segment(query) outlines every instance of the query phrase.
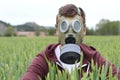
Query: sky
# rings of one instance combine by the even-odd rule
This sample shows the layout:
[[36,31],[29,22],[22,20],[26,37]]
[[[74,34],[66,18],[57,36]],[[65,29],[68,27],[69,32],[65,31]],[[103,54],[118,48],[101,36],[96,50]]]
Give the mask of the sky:
[[78,7],[80,7],[85,11],[86,15],[86,25],[90,28],[95,28],[95,25],[102,19],[107,19],[111,21],[114,21],[119,20],[120,22],[120,7],[119,0],[0,0],[0,20],[4,21],[13,25],[17,25],[26,23],[27,22],[34,22],[40,25],[45,26],[54,26],[56,21],[56,16],[58,12],[58,9],[62,6],[66,5],[67,4],[74,4]]

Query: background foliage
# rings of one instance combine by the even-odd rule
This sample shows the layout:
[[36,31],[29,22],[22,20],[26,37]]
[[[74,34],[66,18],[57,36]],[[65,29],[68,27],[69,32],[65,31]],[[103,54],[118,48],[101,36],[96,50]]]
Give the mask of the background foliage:
[[[55,26],[45,26],[39,25],[34,22],[28,22],[24,24],[18,25],[14,25],[16,26],[7,23],[3,21],[0,21],[0,35],[3,36],[7,36],[13,34],[12,32],[13,30],[8,28],[10,27],[8,26],[10,26],[14,29],[14,32],[17,31],[15,32],[20,31],[32,31],[36,32],[36,36],[40,36],[39,35],[40,32],[44,32],[48,35],[55,35]],[[87,35],[120,35],[120,21],[111,21],[106,19],[102,19],[96,24],[97,25],[92,27],[95,27],[90,29],[88,25],[86,28],[87,28]],[[7,31],[8,29],[10,33],[11,31],[11,33],[8,34]],[[11,35],[13,36],[15,35]],[[7,35],[6,34],[7,32]]]

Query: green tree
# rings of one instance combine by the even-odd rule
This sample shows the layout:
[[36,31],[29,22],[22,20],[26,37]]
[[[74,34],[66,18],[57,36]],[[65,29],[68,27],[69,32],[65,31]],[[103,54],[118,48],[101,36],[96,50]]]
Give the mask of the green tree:
[[118,21],[111,21],[103,19],[96,25],[96,34],[99,35],[118,35],[119,31],[119,24],[120,22]]
[[40,30],[38,29],[39,30],[35,30],[35,35],[38,36],[40,35]]
[[91,29],[87,28],[86,27],[87,32],[86,30],[86,35],[95,35],[95,31],[92,27]]
[[48,34],[50,35],[54,35],[55,33],[55,28],[54,27],[50,27],[48,30]]
[[6,36],[16,36],[16,32],[14,28],[10,26],[8,26],[4,34]]

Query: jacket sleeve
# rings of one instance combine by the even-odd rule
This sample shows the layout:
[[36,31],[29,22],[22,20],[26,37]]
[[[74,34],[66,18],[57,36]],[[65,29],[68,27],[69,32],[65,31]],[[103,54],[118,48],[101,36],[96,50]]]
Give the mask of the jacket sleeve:
[[[107,60],[103,57],[101,56],[99,52],[96,51],[96,52],[93,57],[93,59],[94,63],[98,65],[98,67],[103,67],[101,66],[105,65]],[[118,80],[120,80],[120,72],[119,68],[118,70],[116,66],[109,61],[108,62],[108,72],[109,74],[109,69],[111,65],[112,67],[112,74],[113,76],[116,75],[118,76]],[[109,75],[108,73],[107,75]]]
[[[98,65],[99,68],[100,66],[100,68],[104,65],[105,65],[107,60],[103,57],[102,57],[98,51],[96,51],[96,49],[94,47],[85,45],[86,44],[80,44],[80,48],[81,47],[84,54],[84,57],[89,61],[91,61],[93,58],[94,63]],[[115,65],[108,61],[108,72],[109,74],[109,69],[111,65],[112,67],[112,74],[113,76],[116,75],[118,76],[118,80],[120,80],[120,70],[118,69],[117,68]],[[108,73],[107,75],[109,75]]]
[[46,75],[47,75],[48,71],[48,66],[45,58],[42,54],[44,53],[41,53],[35,57],[30,65],[25,73],[21,79],[22,80],[40,80],[40,79],[44,80]]

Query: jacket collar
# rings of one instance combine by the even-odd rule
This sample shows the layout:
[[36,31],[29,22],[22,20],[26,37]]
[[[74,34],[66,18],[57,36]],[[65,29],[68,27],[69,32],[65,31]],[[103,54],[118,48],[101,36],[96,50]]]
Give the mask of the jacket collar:
[[[94,56],[95,52],[96,54],[96,49],[91,46],[88,46],[82,43],[80,45],[81,49],[83,52],[83,58],[84,56],[83,60],[83,64],[88,64]],[[57,44],[52,44],[48,46],[47,47],[45,53],[48,59],[53,62],[58,62],[59,63],[59,61],[58,61],[56,56],[55,55],[55,48],[59,45],[61,44],[59,43]]]

